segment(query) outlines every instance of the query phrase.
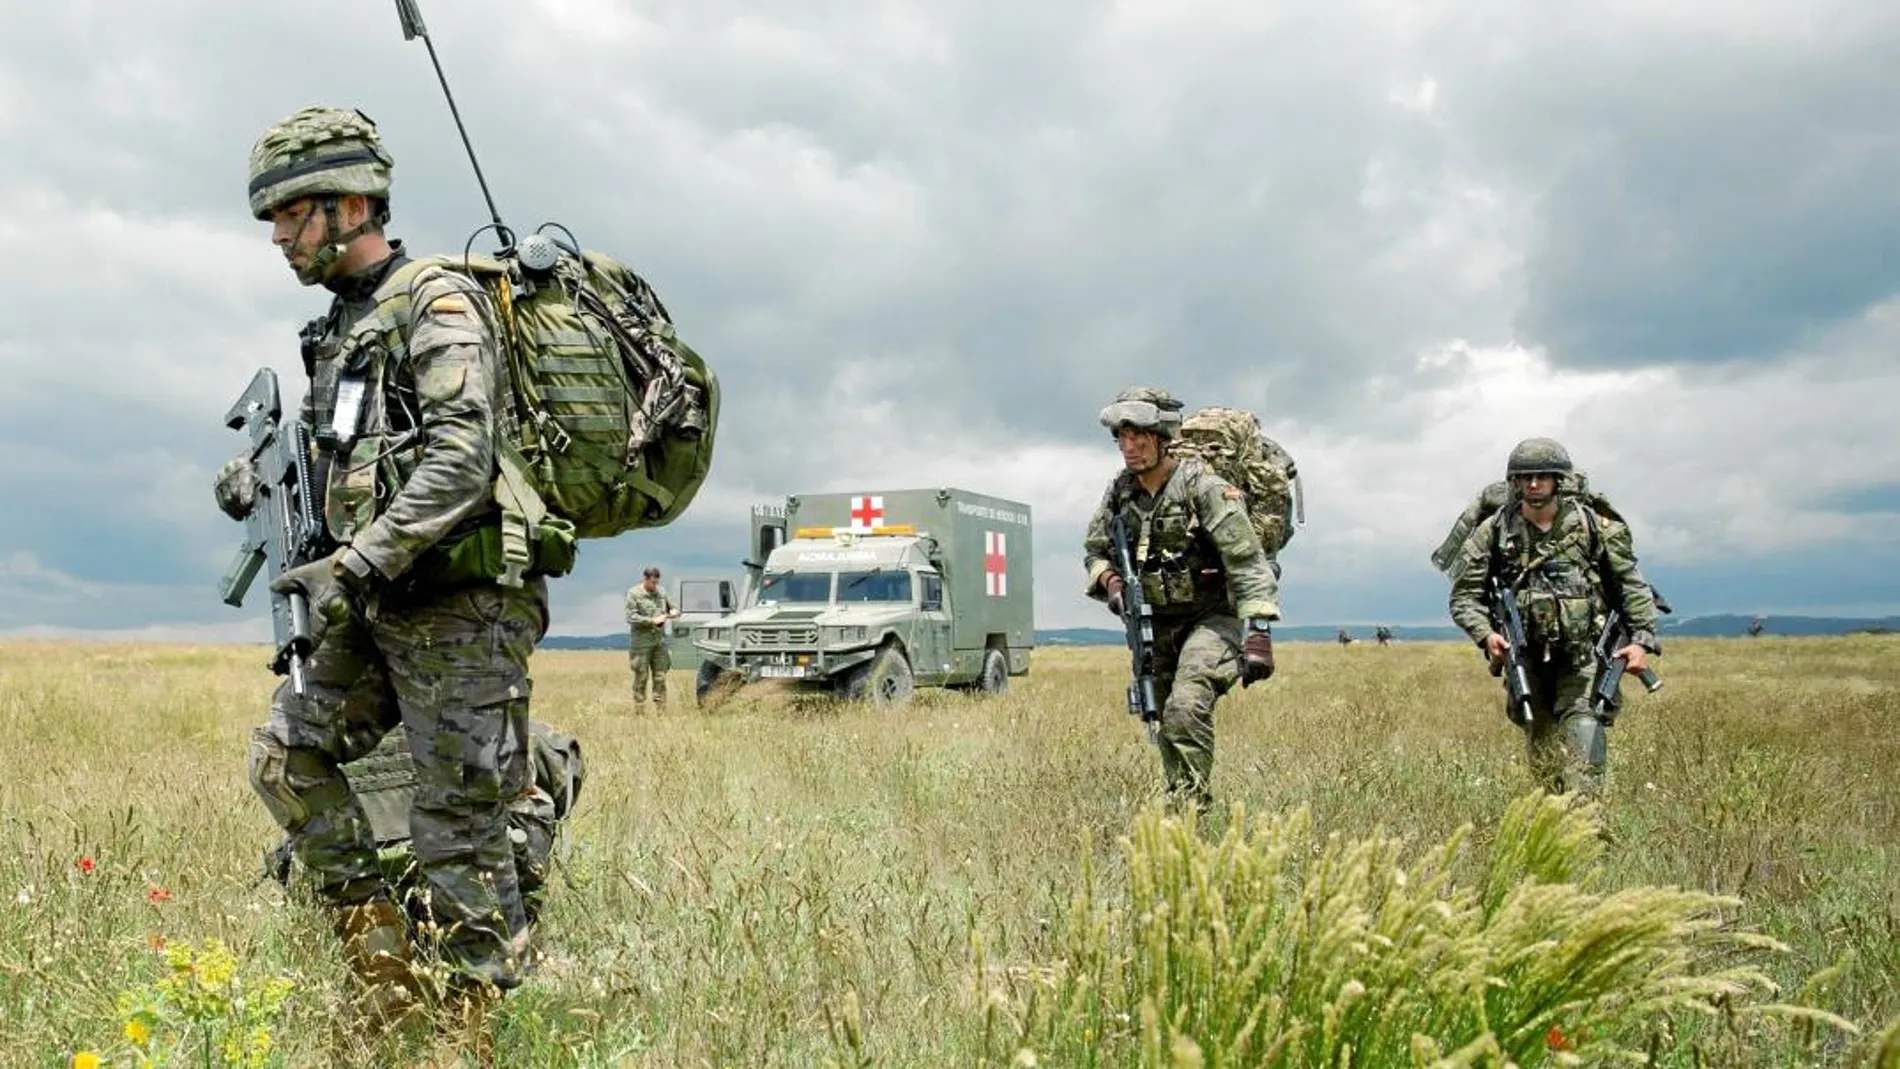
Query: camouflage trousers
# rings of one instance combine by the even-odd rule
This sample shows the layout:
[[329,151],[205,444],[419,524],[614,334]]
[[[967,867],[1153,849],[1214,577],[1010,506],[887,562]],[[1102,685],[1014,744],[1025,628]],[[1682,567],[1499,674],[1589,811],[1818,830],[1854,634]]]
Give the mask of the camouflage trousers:
[[1211,777],[1213,768],[1215,736],[1213,715],[1215,703],[1238,682],[1241,639],[1239,619],[1230,616],[1210,615],[1177,622],[1157,621],[1155,649],[1156,697],[1161,706],[1161,722],[1157,738],[1170,804],[1188,804],[1203,811],[1212,804]]
[[664,707],[667,699],[667,674],[671,667],[670,652],[663,635],[656,630],[648,635],[636,630],[631,634],[629,647],[632,678],[632,696],[636,703],[646,703],[651,683],[652,700],[657,707]]
[[549,626],[545,582],[532,578],[521,588],[481,585],[381,596],[360,618],[330,627],[311,662],[303,700],[280,684],[267,722],[253,732],[250,754],[250,781],[288,837],[322,898],[340,906],[390,895],[379,865],[373,828],[340,767],[367,755],[397,723],[404,727],[417,779],[409,816],[412,851],[423,876],[442,961],[460,977],[508,988],[520,983],[530,938],[508,828],[508,805],[531,790],[528,657]]
[[1587,661],[1578,669],[1562,659],[1543,661],[1532,659],[1527,665],[1532,697],[1533,721],[1524,728],[1528,764],[1535,779],[1545,790],[1558,794],[1569,790],[1593,796],[1601,792],[1607,756],[1607,742],[1604,727],[1590,705],[1594,665]]

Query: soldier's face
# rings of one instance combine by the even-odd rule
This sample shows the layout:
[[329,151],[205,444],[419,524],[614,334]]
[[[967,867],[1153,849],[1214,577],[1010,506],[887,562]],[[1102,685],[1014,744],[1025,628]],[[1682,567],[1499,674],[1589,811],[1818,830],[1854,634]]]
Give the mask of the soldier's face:
[[1555,495],[1558,479],[1557,475],[1550,473],[1537,473],[1515,477],[1519,494],[1524,504],[1533,509],[1541,509],[1550,503]]
[[652,592],[656,590],[659,584],[659,577],[643,577],[643,586],[648,592]]
[[[334,258],[320,270],[313,267],[318,251],[327,243],[329,218],[316,197],[304,197],[277,207],[271,214],[273,243],[281,250],[293,272],[307,285],[323,281],[341,270],[341,257]],[[337,208],[339,217],[335,222],[339,231],[348,230],[367,219],[367,202],[363,197],[351,195],[340,199]]]
[[1138,475],[1155,467],[1160,461],[1160,438],[1155,432],[1127,427],[1122,427],[1116,431],[1116,441],[1127,470]]

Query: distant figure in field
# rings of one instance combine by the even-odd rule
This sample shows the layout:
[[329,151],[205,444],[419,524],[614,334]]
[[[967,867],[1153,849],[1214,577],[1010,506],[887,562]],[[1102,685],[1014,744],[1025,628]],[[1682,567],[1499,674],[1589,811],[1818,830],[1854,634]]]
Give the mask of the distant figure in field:
[[1758,616],[1753,618],[1747,628],[1747,635],[1752,638],[1758,637],[1765,631],[1765,620]]
[[1352,645],[1355,641],[1348,629],[1342,628],[1337,632],[1336,640],[1342,647]]
[[1381,647],[1389,646],[1393,640],[1394,636],[1392,629],[1384,625],[1379,625],[1375,631],[1375,637],[1378,645]]
[[632,676],[632,695],[636,712],[645,712],[650,686],[654,710],[664,712],[667,701],[667,677],[671,664],[665,628],[667,622],[680,616],[680,611],[661,586],[661,571],[656,565],[644,568],[642,581],[629,589],[625,599],[625,618],[630,630],[629,651]]

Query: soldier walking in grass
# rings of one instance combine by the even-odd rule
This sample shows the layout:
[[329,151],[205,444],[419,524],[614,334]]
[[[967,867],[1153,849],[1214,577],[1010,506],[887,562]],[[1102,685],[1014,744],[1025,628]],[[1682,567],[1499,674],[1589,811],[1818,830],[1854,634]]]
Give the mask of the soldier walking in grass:
[[670,653],[667,643],[666,622],[680,616],[680,611],[661,586],[661,570],[654,565],[644,569],[642,581],[628,590],[625,601],[625,618],[630,630],[629,645],[632,680],[632,695],[637,711],[644,711],[650,687],[655,711],[664,711],[667,699],[667,674],[671,668]]
[[1378,625],[1375,631],[1375,636],[1377,643],[1380,647],[1385,647],[1390,645],[1394,637],[1394,633],[1392,629],[1385,625]]
[[[1158,739],[1170,803],[1205,811],[1210,805],[1215,736],[1213,714],[1216,701],[1238,681],[1245,686],[1268,679],[1275,671],[1269,624],[1279,618],[1277,578],[1248,515],[1241,493],[1197,459],[1170,456],[1167,447],[1182,425],[1182,405],[1163,389],[1132,388],[1123,391],[1098,417],[1117,442],[1123,463],[1088,525],[1084,540],[1085,592],[1121,616],[1128,582],[1136,583],[1154,615],[1155,694],[1162,708]],[[1132,536],[1137,576],[1118,575],[1111,562],[1110,523],[1118,515]]]
[[1463,543],[1448,604],[1452,618],[1496,665],[1509,650],[1502,621],[1495,618],[1491,590],[1502,587],[1516,591],[1529,649],[1523,650],[1532,692],[1532,720],[1524,726],[1530,767],[1547,791],[1600,792],[1608,748],[1603,724],[1591,706],[1591,688],[1596,666],[1594,646],[1610,609],[1621,611],[1632,641],[1615,655],[1628,658],[1628,671],[1640,673],[1660,650],[1656,632],[1659,611],[1652,590],[1639,571],[1629,527],[1601,513],[1578,494],[1558,492],[1574,466],[1564,446],[1546,437],[1519,442],[1506,461],[1510,498],[1505,507],[1480,522]]
[[[302,697],[284,683],[250,744],[250,780],[329,907],[353,980],[351,1030],[365,1034],[418,1020],[431,1004],[438,1027],[481,1060],[493,1053],[486,1022],[493,1001],[520,983],[529,962],[530,935],[508,810],[531,793],[528,660],[549,624],[546,582],[532,568],[518,585],[502,585],[490,565],[501,556],[501,513],[494,498],[502,369],[490,306],[478,284],[454,271],[419,265],[385,235],[393,163],[373,123],[358,111],[313,106],[268,129],[254,145],[249,164],[250,206],[301,283],[330,290],[330,309],[303,330],[305,368],[312,378],[298,418],[310,428],[331,555],[284,571],[271,589],[308,597],[314,648]],[[399,723],[404,728],[417,779],[408,822],[446,985],[425,984],[412,958],[408,922],[378,864],[377,842],[342,767],[368,754]],[[256,472],[242,454],[220,470],[215,489],[220,508],[240,518],[256,503]]]

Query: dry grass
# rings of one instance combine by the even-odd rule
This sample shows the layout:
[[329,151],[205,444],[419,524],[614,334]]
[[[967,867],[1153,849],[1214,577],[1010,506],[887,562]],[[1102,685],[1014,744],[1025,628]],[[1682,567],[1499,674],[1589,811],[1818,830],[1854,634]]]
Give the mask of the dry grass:
[[[1222,702],[1216,793],[1267,823],[1217,817],[1193,840],[1145,815],[1159,771],[1137,725],[1121,711],[1122,661],[1115,650],[1047,650],[1002,701],[932,693],[895,717],[751,692],[714,714],[627,715],[624,655],[557,651],[537,655],[535,714],[581,736],[590,769],[542,936],[551,957],[540,976],[505,1003],[500,1032],[504,1064],[669,1066],[970,1065],[1007,1061],[1021,1043],[1058,1035],[1009,1025],[1011,988],[1058,984],[1096,924],[1140,902],[1140,841],[1182,859],[1277,828],[1312,847],[1291,886],[1310,890],[1309,867],[1333,856],[1334,872],[1442,865],[1447,896],[1470,887],[1480,917],[1498,915],[1522,881],[1485,882],[1519,832],[1500,837],[1506,811],[1526,787],[1518,744],[1476,655],[1464,645],[1286,646],[1280,678]],[[1701,942],[1663,973],[1750,978],[1707,1017],[1632,998],[1608,1020],[1618,1043],[1649,1042],[1659,1064],[1853,1065],[1900,1010],[1900,826],[1892,769],[1900,766],[1900,639],[1675,642],[1663,666],[1669,688],[1631,710],[1611,735],[1610,844],[1599,861],[1577,854],[1564,923],[1649,886],[1681,888],[1673,921],[1712,934],[1759,931],[1787,948]],[[257,878],[259,855],[276,834],[244,782],[244,741],[273,684],[256,649],[23,644],[0,645],[0,721],[7,774],[0,778],[0,1066],[52,1066],[80,1048],[132,1065],[118,997],[163,975],[152,942],[224,941],[245,977],[296,981],[273,1037],[283,1065],[329,1065],[340,965],[318,911]],[[1106,1002],[1135,1022],[1128,1045],[1043,1044],[1043,1064],[1162,1064],[1177,1047],[1143,1045],[1139,1003]],[[1850,1021],[1864,1034],[1746,1011],[1770,999],[1818,1007]],[[1160,1022],[1181,1007],[1158,1006],[1148,1036],[1217,1037]],[[1319,1047],[1288,1043],[1292,1065],[1328,1064]],[[1110,958],[1132,958],[1136,942],[1108,940]],[[1337,999],[1320,979],[1311,999]]]

